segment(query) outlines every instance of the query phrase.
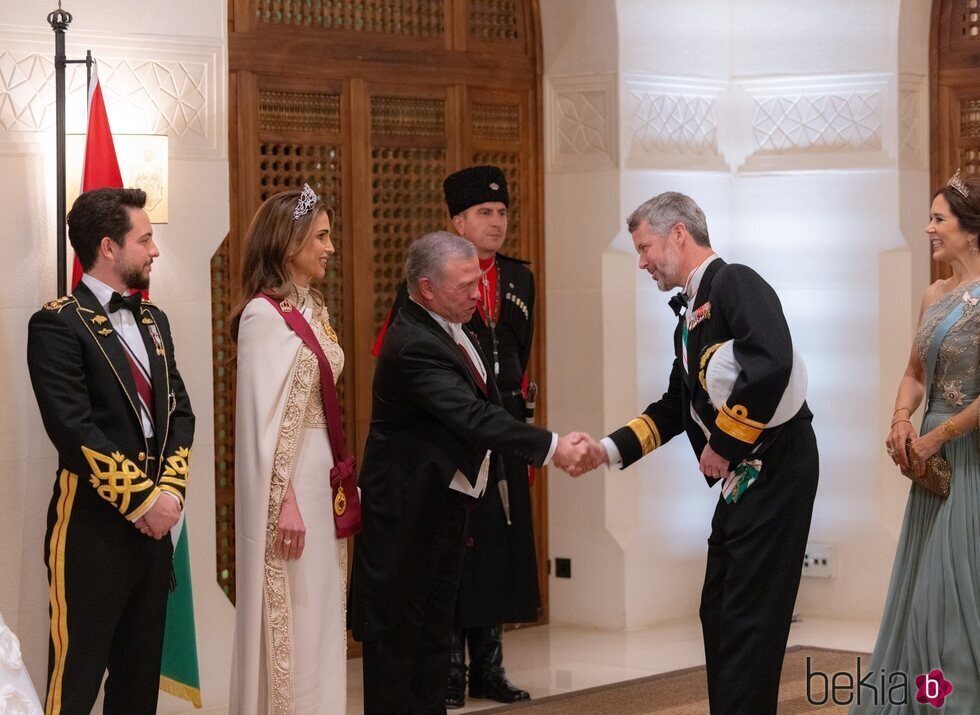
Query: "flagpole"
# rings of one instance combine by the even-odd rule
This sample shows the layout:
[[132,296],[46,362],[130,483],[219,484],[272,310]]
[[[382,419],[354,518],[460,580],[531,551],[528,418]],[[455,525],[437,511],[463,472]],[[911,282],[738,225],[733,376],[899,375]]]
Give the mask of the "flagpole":
[[55,34],[55,52],[56,108],[56,154],[57,182],[56,195],[57,215],[56,219],[57,237],[57,296],[66,295],[66,174],[65,84],[66,59],[65,50],[65,34],[73,18],[71,14],[62,9],[60,0],[59,7],[47,16],[47,20]]
[[56,93],[56,192],[57,268],[57,295],[61,297],[67,294],[66,205],[66,95],[65,80],[67,64],[86,63],[90,75],[91,65],[91,51],[87,52],[85,60],[68,60],[65,53],[65,35],[73,19],[71,13],[62,9],[60,0],[57,8],[47,16],[47,20],[55,34],[55,54],[54,58]]

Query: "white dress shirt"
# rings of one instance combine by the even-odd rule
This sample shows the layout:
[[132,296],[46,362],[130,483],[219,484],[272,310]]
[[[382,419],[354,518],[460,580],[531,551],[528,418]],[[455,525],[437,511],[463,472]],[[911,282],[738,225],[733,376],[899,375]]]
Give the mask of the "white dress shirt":
[[[88,274],[83,274],[81,279],[93,293],[106,312],[113,327],[134,356],[138,359],[145,370],[147,375],[151,374],[147,351],[134,314],[129,309],[120,309],[114,312],[109,312],[108,307],[112,294],[116,291],[108,285]],[[154,427],[149,415],[140,409],[140,415],[144,436],[148,438],[155,436]]]

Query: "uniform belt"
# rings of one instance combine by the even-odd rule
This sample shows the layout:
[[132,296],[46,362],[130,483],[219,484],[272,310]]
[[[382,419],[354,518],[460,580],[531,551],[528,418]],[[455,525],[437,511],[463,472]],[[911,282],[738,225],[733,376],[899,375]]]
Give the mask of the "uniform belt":
[[501,395],[503,397],[516,397],[518,396],[523,397],[523,388],[518,388],[513,390],[502,392]]

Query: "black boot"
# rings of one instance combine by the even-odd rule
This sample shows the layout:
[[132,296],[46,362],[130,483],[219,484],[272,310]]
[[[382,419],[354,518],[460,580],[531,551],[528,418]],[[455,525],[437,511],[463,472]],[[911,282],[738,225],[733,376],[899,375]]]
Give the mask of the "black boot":
[[450,656],[450,666],[445,699],[445,708],[450,709],[462,708],[465,704],[466,669],[462,629],[453,632]]
[[529,693],[513,685],[506,677],[502,661],[502,626],[498,625],[476,629],[467,629],[470,646],[470,668],[469,693],[471,697],[490,699],[499,702],[508,703],[531,699]]

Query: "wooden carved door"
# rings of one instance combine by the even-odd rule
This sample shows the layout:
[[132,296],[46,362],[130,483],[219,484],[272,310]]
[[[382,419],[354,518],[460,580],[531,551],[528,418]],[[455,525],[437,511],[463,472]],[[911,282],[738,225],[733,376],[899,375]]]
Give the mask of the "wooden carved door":
[[[333,209],[335,255],[321,289],[348,360],[339,391],[350,446],[360,456],[369,424],[374,360],[369,351],[400,281],[409,242],[432,230],[451,228],[440,188],[446,174],[474,163],[493,163],[505,170],[511,194],[509,235],[503,251],[531,261],[537,282],[536,333],[530,373],[539,384],[544,383],[544,311],[540,111],[537,5],[531,0],[369,0],[354,2],[314,0],[231,0],[229,18],[230,119],[232,230],[212,260],[218,580],[234,601],[234,375],[226,321],[237,299],[239,244],[260,201],[279,191],[309,183]],[[547,605],[546,479],[537,478],[532,491],[542,600]],[[539,424],[546,422],[539,404]]]
[[[931,127],[931,187],[942,186],[958,168],[964,176],[976,176],[980,170],[980,0],[934,0],[930,41]],[[950,275],[948,266],[932,263],[933,279]]]

